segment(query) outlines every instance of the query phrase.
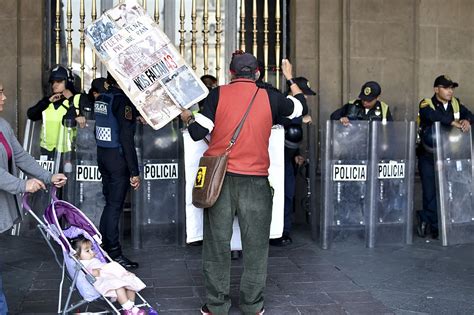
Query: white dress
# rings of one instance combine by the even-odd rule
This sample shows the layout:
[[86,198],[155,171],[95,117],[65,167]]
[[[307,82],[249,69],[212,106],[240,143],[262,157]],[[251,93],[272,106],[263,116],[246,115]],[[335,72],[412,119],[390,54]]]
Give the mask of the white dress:
[[100,275],[93,284],[96,290],[104,296],[110,298],[114,302],[117,298],[115,290],[123,287],[130,290],[138,292],[147,286],[135,275],[129,272],[119,264],[116,262],[104,263],[96,258],[89,260],[79,260],[92,275],[92,269],[100,269]]

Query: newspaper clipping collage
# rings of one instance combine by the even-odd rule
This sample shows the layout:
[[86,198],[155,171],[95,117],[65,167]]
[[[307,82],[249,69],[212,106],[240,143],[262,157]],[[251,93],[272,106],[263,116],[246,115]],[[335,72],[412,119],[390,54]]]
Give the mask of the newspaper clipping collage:
[[191,107],[207,96],[208,90],[191,68],[187,65],[182,57],[166,35],[140,5],[135,0],[128,0],[101,14],[103,15],[87,27],[85,33],[87,42],[93,49],[107,69],[114,77],[149,125],[156,130],[164,126],[180,114],[183,109]]

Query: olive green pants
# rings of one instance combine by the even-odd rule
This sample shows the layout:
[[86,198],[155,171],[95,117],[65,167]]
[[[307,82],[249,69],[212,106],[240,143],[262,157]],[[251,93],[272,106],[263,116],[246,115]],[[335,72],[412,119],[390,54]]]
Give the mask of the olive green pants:
[[266,282],[270,227],[272,212],[272,195],[268,179],[263,177],[239,176],[226,175],[220,196],[214,206],[204,210],[203,263],[204,282],[207,295],[207,306],[213,314],[227,314],[231,305],[230,296],[230,278],[231,256],[230,242],[233,230],[233,224],[234,216],[238,217],[241,234],[243,261],[243,272],[240,285],[240,309],[245,314],[255,314],[260,311],[263,306],[263,293]]

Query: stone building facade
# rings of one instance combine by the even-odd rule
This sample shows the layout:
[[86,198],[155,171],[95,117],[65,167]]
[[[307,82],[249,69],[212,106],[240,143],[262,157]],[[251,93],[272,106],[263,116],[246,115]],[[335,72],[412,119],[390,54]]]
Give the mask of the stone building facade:
[[[323,126],[330,113],[348,100],[356,98],[363,83],[369,80],[377,80],[383,88],[382,97],[390,106],[396,120],[415,120],[417,113],[417,104],[421,98],[432,95],[432,82],[438,74],[447,74],[461,85],[455,93],[469,108],[474,109],[474,90],[470,89],[474,82],[474,23],[474,0],[451,0],[449,2],[438,0],[293,0],[290,2],[291,56],[297,74],[307,77],[318,94],[310,99],[313,114],[319,126]],[[30,0],[2,0],[2,9],[0,13],[0,37],[2,42],[0,58],[1,76],[8,98],[7,107],[2,115],[14,126],[21,137],[27,109],[41,97],[45,69],[45,57],[48,52],[48,44],[44,41],[45,15],[46,1]]]

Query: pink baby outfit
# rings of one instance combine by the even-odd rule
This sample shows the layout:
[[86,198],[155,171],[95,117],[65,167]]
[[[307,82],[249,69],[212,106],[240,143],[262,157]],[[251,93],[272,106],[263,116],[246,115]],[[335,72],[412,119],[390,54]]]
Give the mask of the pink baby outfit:
[[116,301],[117,296],[115,290],[123,287],[133,291],[138,292],[147,286],[136,276],[128,271],[119,264],[115,262],[105,263],[96,258],[89,260],[79,260],[92,275],[92,269],[100,269],[100,276],[96,277],[96,281],[93,285],[97,291],[106,297],[110,298],[112,302]]

